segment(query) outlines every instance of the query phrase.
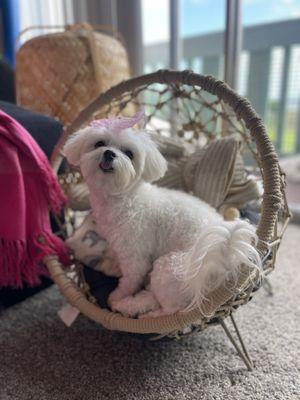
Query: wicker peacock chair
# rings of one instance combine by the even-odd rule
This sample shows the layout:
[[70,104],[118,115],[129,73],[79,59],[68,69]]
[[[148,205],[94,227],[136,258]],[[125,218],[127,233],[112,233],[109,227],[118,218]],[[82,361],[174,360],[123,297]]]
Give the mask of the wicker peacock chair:
[[[145,108],[149,126],[159,134],[169,130],[186,141],[206,144],[217,137],[227,135],[238,135],[244,144],[244,155],[253,172],[261,177],[263,184],[263,192],[258,225],[257,224],[258,247],[263,260],[263,275],[265,276],[273,270],[277,251],[284,231],[290,217],[285,195],[285,177],[279,166],[278,158],[261,119],[256,113],[247,99],[241,97],[223,82],[210,76],[204,76],[188,71],[181,72],[164,70],[137,77],[116,85],[100,96],[81,112],[75,121],[67,127],[54,152],[52,159],[54,168],[57,172],[63,161],[61,150],[69,135],[96,117],[117,115],[139,107]],[[202,305],[201,310],[197,308],[191,311],[163,317],[140,319],[127,318],[121,315],[99,307],[94,298],[89,293],[86,284],[82,281],[80,271],[73,266],[77,279],[70,278],[66,270],[54,255],[44,260],[53,279],[69,303],[78,308],[81,313],[108,329],[136,333],[178,337],[188,331],[200,331],[214,324],[221,324],[232,343],[248,368],[252,369],[253,364],[244,345],[232,314],[238,307],[248,302],[260,285],[257,275],[250,276],[241,273],[235,290],[229,287],[218,288],[209,295]],[[78,180],[78,173],[71,170],[61,178],[64,184]],[[230,317],[240,343],[233,338],[224,321],[226,317]],[[67,222],[74,221],[74,213],[67,208]]]

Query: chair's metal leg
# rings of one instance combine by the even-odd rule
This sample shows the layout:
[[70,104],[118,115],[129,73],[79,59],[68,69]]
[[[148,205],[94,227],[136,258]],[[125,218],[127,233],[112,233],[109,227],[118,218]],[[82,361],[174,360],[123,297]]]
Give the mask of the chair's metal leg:
[[[238,354],[244,362],[248,370],[251,371],[253,370],[253,363],[251,359],[243,341],[235,320],[231,314],[230,317],[234,328],[239,341],[239,343],[238,343],[229,330],[223,319],[220,319],[220,323],[226,334],[235,348]],[[239,345],[240,342],[241,348]]]
[[271,283],[268,277],[265,277],[263,281],[263,284],[262,285],[265,290],[269,296],[273,296],[273,288]]
[[244,343],[243,338],[242,340],[241,334],[239,330],[235,320],[233,316],[233,314],[231,314],[230,317],[231,320],[237,335],[240,343],[242,347],[244,353],[248,359],[252,366],[253,368],[253,363],[249,354]]

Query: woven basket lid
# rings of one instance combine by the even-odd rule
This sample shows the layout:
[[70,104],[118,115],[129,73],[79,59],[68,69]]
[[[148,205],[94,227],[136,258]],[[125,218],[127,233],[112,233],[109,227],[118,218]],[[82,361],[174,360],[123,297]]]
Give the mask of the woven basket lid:
[[18,104],[29,109],[57,118],[64,124],[69,124],[75,119],[79,112],[83,109],[97,96],[112,86],[129,77],[130,71],[127,53],[122,43],[116,38],[93,30],[89,24],[71,26],[65,31],[36,37],[26,42],[17,53],[16,80],[17,98]]

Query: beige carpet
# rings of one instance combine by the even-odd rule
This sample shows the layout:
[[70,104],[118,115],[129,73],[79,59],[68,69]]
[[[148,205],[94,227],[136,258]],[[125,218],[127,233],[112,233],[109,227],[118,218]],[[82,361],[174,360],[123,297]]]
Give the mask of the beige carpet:
[[63,301],[54,286],[22,304],[3,312],[0,317],[0,400],[50,400],[145,399],[236,399],[240,400],[247,399],[300,399],[300,278],[300,228],[292,225],[288,229],[278,258],[277,269],[272,275],[271,279],[275,293],[273,297],[267,296],[264,290],[260,290],[252,302],[238,310],[236,317],[251,355],[255,361],[256,367],[253,372],[248,372],[240,360],[220,327],[216,327],[178,342],[145,342],[136,337],[108,332],[81,316],[71,328],[66,328],[57,317],[56,313]]

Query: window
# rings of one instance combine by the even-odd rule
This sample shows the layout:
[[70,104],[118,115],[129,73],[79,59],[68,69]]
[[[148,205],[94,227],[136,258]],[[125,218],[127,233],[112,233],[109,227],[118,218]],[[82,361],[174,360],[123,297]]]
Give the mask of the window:
[[[239,60],[237,87],[239,93],[249,98],[256,110],[262,117],[266,124],[271,138],[280,154],[290,154],[300,150],[300,34],[300,0],[241,0],[242,45]],[[187,68],[205,74],[211,74],[224,80],[224,47],[226,24],[226,0],[178,0],[180,33],[178,39],[180,41],[181,53],[179,68],[183,70]],[[170,14],[173,1],[163,0],[155,2],[146,0],[142,0],[144,45],[144,71],[149,72],[161,68],[169,67],[170,27]]]
[[267,126],[269,135],[275,144],[280,154],[290,154],[300,150],[299,138],[300,134],[300,72],[299,68],[300,62],[300,0],[279,0],[275,1],[263,0],[244,0],[242,4],[243,26],[243,51],[249,59],[249,65],[248,70],[240,70],[240,79],[243,83],[242,92],[250,99],[256,110],[263,118]]

